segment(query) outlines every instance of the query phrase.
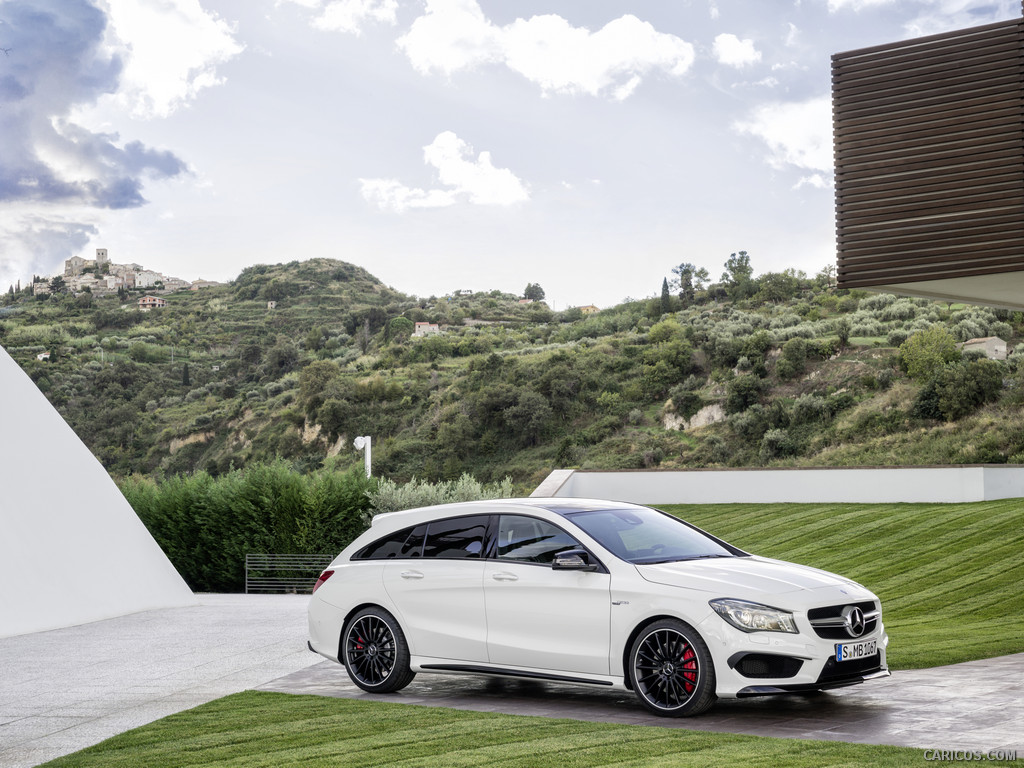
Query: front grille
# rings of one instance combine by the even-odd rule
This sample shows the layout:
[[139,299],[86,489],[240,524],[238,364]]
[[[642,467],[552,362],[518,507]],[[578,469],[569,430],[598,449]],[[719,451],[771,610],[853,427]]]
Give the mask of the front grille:
[[826,662],[818,679],[817,683],[833,682],[849,678],[853,678],[881,670],[881,654],[877,653],[872,656],[848,661],[838,662],[832,657]]
[[[843,604],[811,609],[807,613],[808,618],[816,634],[824,639],[850,640],[851,636],[841,624],[833,624],[842,619],[842,611],[848,606],[854,606],[860,609],[865,615],[865,628],[860,636],[870,635],[877,628],[880,615],[878,605],[873,601]],[[873,613],[877,615],[868,616]]]

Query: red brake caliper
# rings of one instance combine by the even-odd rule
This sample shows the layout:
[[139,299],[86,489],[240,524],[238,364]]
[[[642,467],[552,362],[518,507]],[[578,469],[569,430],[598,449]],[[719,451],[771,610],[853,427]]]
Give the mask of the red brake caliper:
[[696,663],[695,654],[690,646],[684,653],[684,670],[683,674],[685,691],[689,693],[693,690],[696,680]]

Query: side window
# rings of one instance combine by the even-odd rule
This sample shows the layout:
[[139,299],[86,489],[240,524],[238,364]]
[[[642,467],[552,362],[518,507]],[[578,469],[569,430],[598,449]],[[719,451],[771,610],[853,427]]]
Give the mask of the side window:
[[427,526],[423,524],[412,528],[408,528],[385,537],[363,548],[353,559],[359,560],[368,559],[384,559],[417,557],[421,555],[424,536]]
[[490,516],[478,516],[454,518],[431,522],[428,527],[423,553],[423,557],[444,558],[478,558],[482,556],[483,545]]
[[551,564],[556,553],[582,546],[576,540],[556,526],[545,521],[531,517],[514,515],[501,515],[499,523],[497,554],[498,559],[547,564]]

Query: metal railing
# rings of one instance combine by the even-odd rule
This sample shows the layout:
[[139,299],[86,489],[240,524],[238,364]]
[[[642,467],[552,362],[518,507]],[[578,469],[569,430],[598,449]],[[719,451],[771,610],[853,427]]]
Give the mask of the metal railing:
[[279,593],[310,594],[320,574],[333,560],[335,555],[260,554],[245,554],[245,593]]

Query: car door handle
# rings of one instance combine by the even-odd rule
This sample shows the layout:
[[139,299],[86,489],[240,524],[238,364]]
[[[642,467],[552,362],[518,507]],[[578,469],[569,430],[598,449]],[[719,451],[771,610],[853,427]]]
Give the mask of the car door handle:
[[412,580],[416,580],[421,579],[425,576],[423,573],[416,571],[403,571],[400,575],[402,579]]
[[505,572],[493,573],[492,578],[497,581],[514,581],[518,580],[518,576],[514,574]]

